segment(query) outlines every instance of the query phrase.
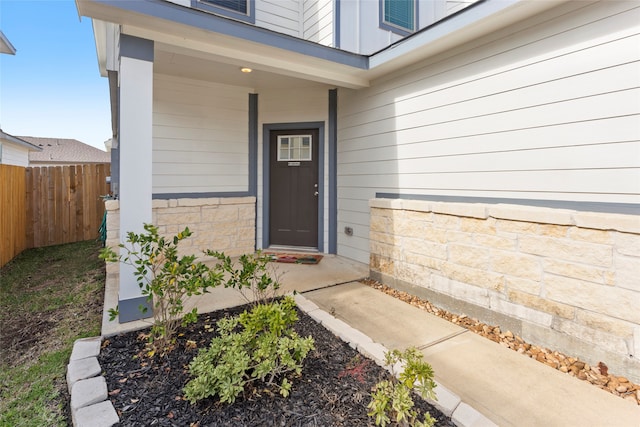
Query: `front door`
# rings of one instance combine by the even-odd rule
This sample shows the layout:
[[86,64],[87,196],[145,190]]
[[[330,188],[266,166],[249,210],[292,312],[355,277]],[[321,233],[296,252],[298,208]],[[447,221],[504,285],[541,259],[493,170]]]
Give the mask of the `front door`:
[[318,247],[318,202],[319,192],[318,173],[318,129],[303,129],[301,130],[270,131],[270,178],[269,189],[270,193],[269,222],[270,244],[287,246]]

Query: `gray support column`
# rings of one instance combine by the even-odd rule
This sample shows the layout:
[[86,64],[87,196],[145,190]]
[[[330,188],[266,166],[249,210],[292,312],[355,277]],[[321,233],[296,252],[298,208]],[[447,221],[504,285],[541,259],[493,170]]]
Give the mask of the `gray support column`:
[[328,183],[329,187],[328,206],[328,238],[329,242],[328,253],[337,254],[337,89],[331,89],[329,93],[328,138]]
[[[120,238],[123,243],[128,232],[142,232],[144,223],[152,223],[152,118],[153,96],[153,61],[154,45],[152,41],[126,35],[120,35],[119,135],[118,142],[120,166],[119,174],[120,216]],[[148,317],[152,314],[151,307],[143,315],[138,306],[146,306],[146,299],[142,294],[134,274],[134,267],[120,263],[119,301],[119,319],[121,323]]]

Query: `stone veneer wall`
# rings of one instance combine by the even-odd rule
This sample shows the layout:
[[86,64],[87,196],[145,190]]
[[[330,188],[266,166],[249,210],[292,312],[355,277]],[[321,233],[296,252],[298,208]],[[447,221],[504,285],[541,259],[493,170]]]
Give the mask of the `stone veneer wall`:
[[370,268],[372,277],[388,285],[427,299],[452,312],[467,315],[512,331],[531,343],[546,346],[581,358],[594,365],[601,361],[607,363],[612,372],[640,382],[640,216],[497,204],[451,203],[393,199],[375,199],[370,201]]
[[[180,254],[191,254],[202,255],[203,250],[208,249],[223,251],[230,256],[237,256],[255,251],[255,197],[233,197],[229,198],[217,198],[153,200],[152,222],[159,227],[159,233],[168,237],[176,234],[188,226],[193,233],[191,237],[181,242],[179,248]],[[120,240],[120,213],[118,200],[110,200],[105,203],[107,214],[107,238],[106,245],[116,250]],[[119,271],[119,264],[107,263],[107,281],[118,281]]]

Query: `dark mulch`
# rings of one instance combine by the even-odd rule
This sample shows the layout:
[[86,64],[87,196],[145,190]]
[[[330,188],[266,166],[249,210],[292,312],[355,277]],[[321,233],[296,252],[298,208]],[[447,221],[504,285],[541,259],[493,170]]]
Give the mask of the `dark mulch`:
[[[207,399],[194,405],[183,399],[182,389],[190,378],[187,367],[198,351],[187,344],[187,340],[195,341],[198,348],[206,347],[213,336],[217,319],[242,312],[243,307],[201,315],[197,324],[181,329],[176,348],[166,356],[155,356],[151,359],[144,356],[145,340],[139,337],[140,331],[111,337],[104,344],[99,360],[106,377],[110,398],[121,419],[120,426],[289,426],[359,426],[374,425],[367,413],[370,390],[387,372],[355,351],[304,313],[299,313],[300,319],[295,328],[301,336],[314,336],[316,349],[305,360],[302,377],[294,379],[291,394],[287,399],[267,391],[258,385],[238,398],[234,404],[221,404],[213,399]],[[415,398],[419,411],[429,411],[441,426],[453,426],[450,420],[436,409],[420,399]]]

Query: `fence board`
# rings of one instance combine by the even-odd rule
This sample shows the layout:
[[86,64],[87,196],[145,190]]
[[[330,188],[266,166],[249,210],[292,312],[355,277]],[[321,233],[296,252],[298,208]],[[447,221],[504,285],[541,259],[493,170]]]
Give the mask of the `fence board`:
[[26,248],[26,230],[27,228],[25,212],[25,196],[26,192],[25,183],[25,168],[23,167],[8,165],[0,165],[0,266],[4,265],[16,255]]

